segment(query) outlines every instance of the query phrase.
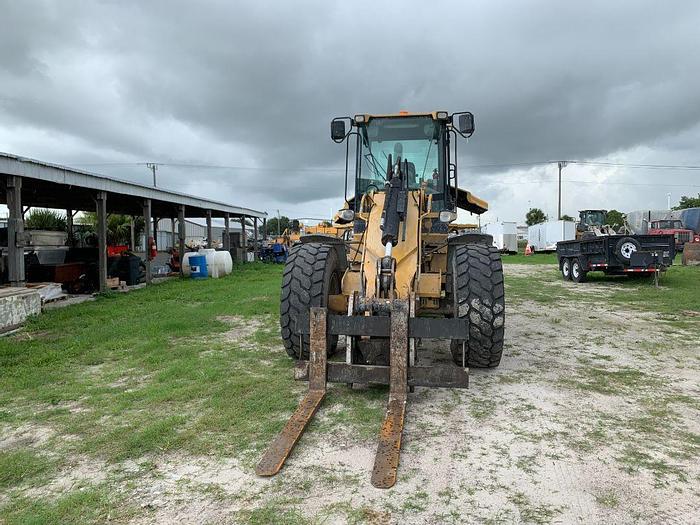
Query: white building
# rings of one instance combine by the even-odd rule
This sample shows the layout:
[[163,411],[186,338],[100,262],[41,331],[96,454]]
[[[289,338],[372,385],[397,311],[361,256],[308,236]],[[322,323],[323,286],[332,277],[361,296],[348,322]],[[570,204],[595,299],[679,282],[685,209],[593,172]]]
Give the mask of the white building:
[[[177,244],[177,232],[178,228],[177,221],[171,221],[171,219],[160,219],[157,224],[156,243],[159,250],[164,250]],[[207,237],[206,219],[185,219],[185,245],[195,245],[202,244]],[[223,234],[224,230],[223,219],[212,218],[212,237],[214,242],[223,241]],[[231,220],[228,230],[232,233],[241,233],[241,228],[240,221],[235,221]],[[141,251],[145,251],[145,240],[143,232],[137,243]],[[253,229],[249,225],[246,232],[251,240],[253,237]]]

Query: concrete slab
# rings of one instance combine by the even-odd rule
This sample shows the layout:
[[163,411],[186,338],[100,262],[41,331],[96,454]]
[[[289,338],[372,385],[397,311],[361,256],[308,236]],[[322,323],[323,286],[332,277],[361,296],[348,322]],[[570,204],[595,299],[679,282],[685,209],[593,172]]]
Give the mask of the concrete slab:
[[15,329],[22,324],[31,316],[40,314],[42,305],[41,296],[38,291],[21,287],[5,287],[0,289],[0,333]]

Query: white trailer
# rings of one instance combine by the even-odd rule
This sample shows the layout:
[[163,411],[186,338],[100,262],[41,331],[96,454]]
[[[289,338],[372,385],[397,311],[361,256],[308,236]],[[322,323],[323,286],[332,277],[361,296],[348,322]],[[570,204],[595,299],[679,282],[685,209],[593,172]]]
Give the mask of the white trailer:
[[555,251],[558,241],[574,240],[576,236],[576,223],[572,221],[556,220],[558,221],[549,221],[528,227],[528,243],[532,250],[536,252],[542,252]]
[[480,232],[491,235],[493,238],[493,246],[497,248],[500,251],[506,253],[517,253],[518,249],[517,242],[517,224],[514,222],[497,222],[483,225]]

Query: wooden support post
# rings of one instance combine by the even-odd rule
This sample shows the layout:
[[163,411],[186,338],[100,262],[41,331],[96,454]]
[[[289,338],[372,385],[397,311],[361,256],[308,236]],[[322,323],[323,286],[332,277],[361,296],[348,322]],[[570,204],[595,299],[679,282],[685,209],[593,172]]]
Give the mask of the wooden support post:
[[144,229],[145,246],[146,250],[145,255],[145,270],[146,274],[145,279],[147,284],[151,284],[151,264],[149,240],[152,236],[152,228],[151,199],[146,198],[143,203]]
[[135,240],[135,221],[133,216],[132,215],[130,222],[130,248],[132,252],[136,251]]
[[242,258],[242,262],[247,262],[247,244],[246,221],[246,217],[247,216],[243,215],[240,220],[241,226],[241,238]]
[[74,247],[74,227],[73,220],[74,216],[71,208],[66,209],[67,239],[67,243],[69,247]]
[[258,230],[258,219],[256,216],[253,220],[254,226],[254,260],[256,261],[258,260],[259,252],[259,244],[258,239],[259,241]]
[[158,232],[158,225],[159,219],[155,216],[153,219],[153,234],[152,234],[154,241],[155,246],[156,244],[156,249],[158,249],[158,236],[157,238]]
[[268,240],[267,227],[267,217],[263,218],[263,240],[266,241]]
[[6,176],[6,189],[7,205],[9,209],[8,228],[8,273],[9,281],[11,286],[21,287],[25,286],[26,282],[24,258],[24,247],[26,243],[24,236],[24,224],[21,194],[22,182],[22,178],[17,176]]
[[224,213],[224,221],[223,240],[222,238],[223,245],[223,249],[229,252],[231,247],[230,244],[230,213]]
[[212,224],[212,214],[211,210],[206,210],[206,221],[207,239],[206,248],[213,248],[213,242],[212,235],[213,237]]
[[171,217],[171,248],[176,248],[177,244],[176,240],[177,236],[175,228],[175,221],[174,217]]
[[98,273],[99,289],[101,293],[107,291],[107,212],[106,207],[107,193],[103,191],[98,191],[96,198],[96,215],[97,225],[98,247]]
[[181,271],[180,269],[181,277],[183,274],[183,263],[185,251],[186,230],[185,215],[185,205],[180,205],[178,212],[178,232],[180,265]]

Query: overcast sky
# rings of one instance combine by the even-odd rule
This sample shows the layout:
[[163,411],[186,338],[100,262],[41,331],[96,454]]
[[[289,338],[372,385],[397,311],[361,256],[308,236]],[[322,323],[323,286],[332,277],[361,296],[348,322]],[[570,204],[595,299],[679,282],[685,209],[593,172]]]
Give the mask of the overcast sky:
[[[460,185],[491,202],[486,220],[523,220],[527,207],[536,206],[556,215],[556,165],[466,168],[470,166],[497,165],[567,159],[633,163],[700,165],[700,2],[521,2],[335,2],[148,1],[0,1],[0,151],[83,168],[124,179],[150,184],[152,176],[140,162],[229,166],[249,169],[159,167],[159,186],[293,217],[324,217],[342,205],[345,148],[329,139],[329,121],[335,116],[399,111],[468,110],[475,114],[476,134],[460,146]],[[571,164],[564,172],[563,212],[573,215],[581,208],[665,208],[668,192],[675,204],[681,195],[700,193],[700,171],[648,170]]]

